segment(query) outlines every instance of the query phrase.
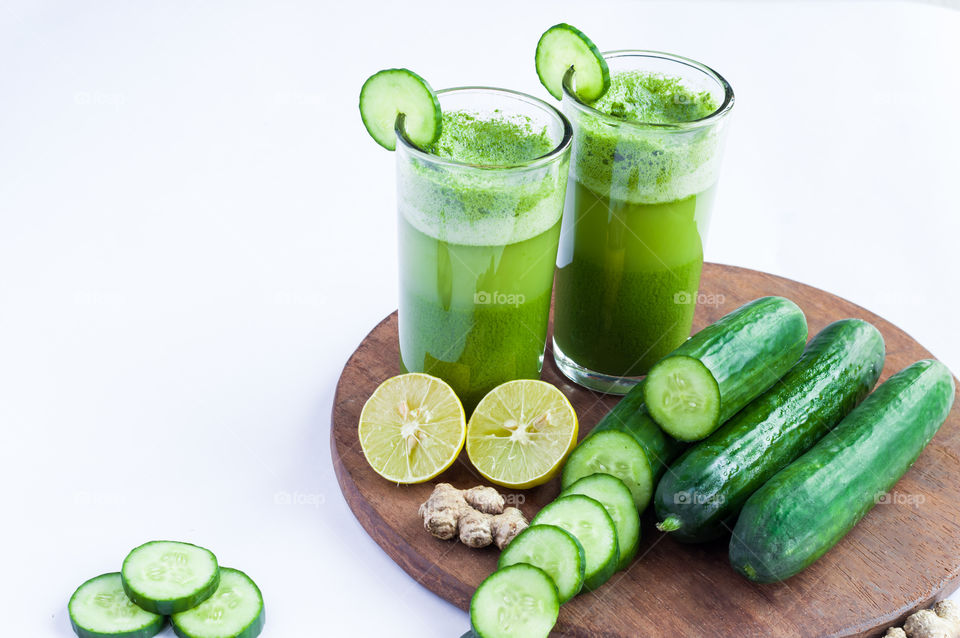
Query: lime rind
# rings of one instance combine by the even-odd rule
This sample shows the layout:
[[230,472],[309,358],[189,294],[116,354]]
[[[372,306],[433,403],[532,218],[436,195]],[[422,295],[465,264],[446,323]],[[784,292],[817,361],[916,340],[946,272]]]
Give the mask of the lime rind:
[[424,147],[433,143],[439,138],[442,122],[441,108],[435,93],[427,82],[420,76],[405,68],[384,69],[369,77],[362,86],[359,101],[360,114],[367,131],[376,142],[392,152],[396,147],[396,130],[400,126],[409,140],[418,146]]
[[551,95],[557,99],[563,99],[562,86],[565,73],[570,67],[574,67],[574,80],[577,97],[586,102],[591,102],[601,97],[610,87],[610,74],[607,62],[592,41],[581,31],[566,23],[561,23],[551,27],[544,32],[538,42],[535,56],[536,70],[541,82]]

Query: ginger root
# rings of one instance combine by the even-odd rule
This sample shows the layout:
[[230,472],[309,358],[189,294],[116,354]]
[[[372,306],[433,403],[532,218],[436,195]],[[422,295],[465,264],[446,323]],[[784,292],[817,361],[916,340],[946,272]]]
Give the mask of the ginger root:
[[479,548],[495,543],[502,550],[514,537],[527,527],[528,523],[520,510],[514,507],[505,507],[504,497],[491,487],[479,486],[464,490],[458,489],[447,483],[438,483],[427,501],[420,505],[419,511],[425,530],[438,538],[446,540],[458,535],[461,542],[470,547]]
[[918,611],[907,617],[902,628],[894,627],[888,629],[884,638],[960,638],[960,607],[952,601],[945,600],[936,603],[932,609]]

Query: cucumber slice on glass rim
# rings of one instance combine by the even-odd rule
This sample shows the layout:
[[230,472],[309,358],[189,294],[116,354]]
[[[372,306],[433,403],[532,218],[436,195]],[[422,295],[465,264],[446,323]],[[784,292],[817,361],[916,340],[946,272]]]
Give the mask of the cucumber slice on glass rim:
[[610,87],[610,77],[608,65],[598,49],[586,35],[571,25],[560,23],[549,28],[542,35],[537,46],[535,58],[537,73],[541,82],[551,95],[558,99],[562,99],[562,85],[565,73],[571,66],[574,70],[574,77],[577,96],[584,101],[591,102],[601,97]]
[[144,610],[131,601],[124,591],[120,573],[109,573],[98,576],[83,583],[72,596],[68,604],[68,611],[73,631],[81,638],[151,638],[161,631],[165,623],[165,617]]
[[220,573],[216,557],[209,550],[187,543],[171,541],[152,541],[133,549],[124,560],[121,571],[123,588],[129,598],[143,609],[157,614],[166,615],[177,613],[195,607],[208,598],[216,591],[219,583]]
[[396,147],[396,129],[398,117],[403,117],[402,127],[410,141],[421,147],[430,145],[437,140],[440,134],[442,116],[439,102],[432,88],[422,77],[406,68],[381,70],[368,78],[361,89],[359,107],[362,120],[368,132],[378,144],[391,151]]

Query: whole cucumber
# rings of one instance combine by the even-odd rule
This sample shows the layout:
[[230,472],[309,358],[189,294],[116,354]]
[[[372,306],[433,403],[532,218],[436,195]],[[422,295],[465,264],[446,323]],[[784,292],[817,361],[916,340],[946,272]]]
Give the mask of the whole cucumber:
[[734,529],[729,548],[730,562],[737,571],[755,582],[774,582],[786,579],[805,569],[841,540],[908,470],[945,420],[953,404],[955,390],[953,377],[944,365],[934,360],[922,360],[893,375],[816,445],[768,481],[747,500]]
[[830,324],[810,341],[799,361],[771,388],[748,405],[712,435],[689,449],[659,481],[654,500],[660,528],[681,541],[698,542],[718,537],[728,530],[727,522],[737,514],[748,497],[766,481],[813,445],[866,397],[878,379],[884,364],[885,352],[883,337],[873,325],[858,319],[846,319]]

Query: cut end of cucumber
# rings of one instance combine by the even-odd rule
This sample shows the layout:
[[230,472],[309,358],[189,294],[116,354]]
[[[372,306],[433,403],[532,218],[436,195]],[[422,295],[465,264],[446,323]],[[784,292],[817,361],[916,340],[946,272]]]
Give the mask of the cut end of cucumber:
[[695,441],[705,438],[720,426],[721,395],[718,383],[707,367],[698,359],[684,355],[674,355],[661,360],[648,373],[644,387],[645,401],[649,413],[665,432],[675,438],[684,441]]
[[428,146],[439,138],[442,119],[440,105],[435,93],[424,79],[409,69],[383,69],[365,81],[360,93],[359,106],[362,120],[368,132],[378,144],[391,151],[396,149],[396,132],[399,127],[411,142],[420,147]]
[[592,41],[583,33],[569,24],[561,23],[551,27],[544,32],[538,42],[535,58],[536,69],[541,82],[554,98],[562,99],[562,85],[565,73],[573,66],[574,72],[574,80],[577,97],[586,102],[595,101],[607,91],[610,85],[610,74],[606,61]]
[[679,519],[671,516],[667,518],[663,521],[657,523],[656,526],[659,531],[669,533],[677,530],[681,528],[681,523]]

